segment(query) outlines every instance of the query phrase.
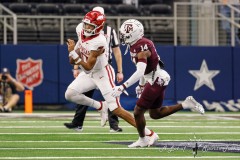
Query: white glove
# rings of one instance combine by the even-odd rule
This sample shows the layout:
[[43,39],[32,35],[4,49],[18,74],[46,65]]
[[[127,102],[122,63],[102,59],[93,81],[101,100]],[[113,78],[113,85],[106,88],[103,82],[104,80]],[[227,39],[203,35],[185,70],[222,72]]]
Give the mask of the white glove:
[[141,98],[140,97],[144,89],[144,86],[138,85],[135,89],[137,97],[137,98]]
[[123,93],[124,89],[123,85],[119,85],[121,86],[115,86],[113,89],[112,96],[116,98],[117,97],[118,97]]

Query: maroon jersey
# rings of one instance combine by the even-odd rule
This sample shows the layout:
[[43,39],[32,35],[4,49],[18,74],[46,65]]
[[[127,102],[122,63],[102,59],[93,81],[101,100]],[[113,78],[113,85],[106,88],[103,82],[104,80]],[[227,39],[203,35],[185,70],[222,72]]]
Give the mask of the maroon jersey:
[[136,64],[138,61],[137,53],[138,54],[140,52],[149,50],[151,52],[151,56],[147,58],[147,66],[144,74],[146,75],[147,74],[151,72],[156,69],[157,66],[160,58],[159,59],[159,55],[158,55],[155,47],[152,41],[144,37],[143,37],[134,44],[135,45],[130,46],[130,53],[132,61]]

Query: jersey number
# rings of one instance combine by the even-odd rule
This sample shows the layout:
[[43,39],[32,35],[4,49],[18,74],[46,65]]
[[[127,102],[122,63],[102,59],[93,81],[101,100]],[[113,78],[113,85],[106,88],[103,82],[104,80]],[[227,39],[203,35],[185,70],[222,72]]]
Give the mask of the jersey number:
[[148,50],[148,47],[146,43],[143,47],[141,44],[140,48],[141,46],[141,51],[145,51]]

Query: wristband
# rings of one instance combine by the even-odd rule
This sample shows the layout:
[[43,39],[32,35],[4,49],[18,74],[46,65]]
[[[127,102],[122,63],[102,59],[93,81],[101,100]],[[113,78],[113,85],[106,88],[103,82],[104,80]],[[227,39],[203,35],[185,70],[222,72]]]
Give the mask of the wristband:
[[122,83],[122,85],[125,91],[126,87],[127,88],[124,83],[123,85]]
[[69,57],[72,57],[74,60],[78,58],[79,57],[77,53],[73,50],[73,51],[70,52]]
[[80,62],[81,62],[81,58],[80,58],[74,63],[77,64]]

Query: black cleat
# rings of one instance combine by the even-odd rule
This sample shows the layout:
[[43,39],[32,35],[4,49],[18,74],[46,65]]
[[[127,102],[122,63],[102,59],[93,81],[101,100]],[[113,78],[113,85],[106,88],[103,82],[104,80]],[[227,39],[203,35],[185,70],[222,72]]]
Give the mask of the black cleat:
[[114,128],[110,128],[110,132],[122,132],[123,131],[122,128],[118,127],[112,127]]
[[64,124],[66,128],[75,130],[80,132],[83,131],[83,127],[81,126],[76,125],[72,123],[64,123]]

